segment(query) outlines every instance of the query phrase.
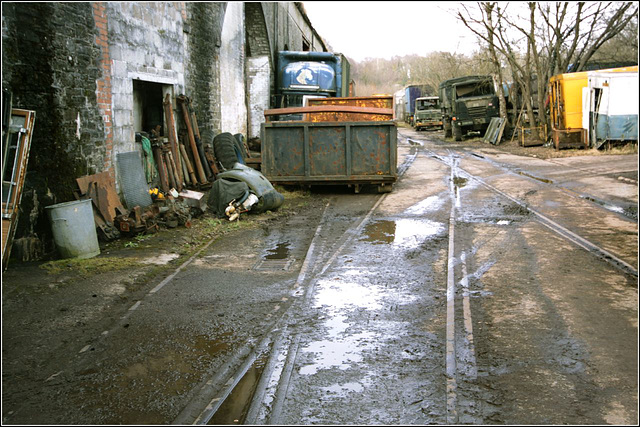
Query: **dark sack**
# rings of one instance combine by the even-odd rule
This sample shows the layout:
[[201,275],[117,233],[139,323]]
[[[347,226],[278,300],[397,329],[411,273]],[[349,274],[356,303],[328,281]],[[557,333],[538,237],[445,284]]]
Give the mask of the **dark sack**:
[[207,203],[209,209],[217,216],[224,217],[226,207],[234,200],[237,202],[243,202],[249,195],[249,187],[245,182],[239,181],[232,181],[219,178],[213,183],[210,191],[209,191]]

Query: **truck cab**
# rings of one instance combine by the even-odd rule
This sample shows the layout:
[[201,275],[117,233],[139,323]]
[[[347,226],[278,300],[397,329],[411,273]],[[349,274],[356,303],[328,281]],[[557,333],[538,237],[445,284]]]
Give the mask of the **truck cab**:
[[[303,107],[307,98],[328,97],[341,97],[348,96],[349,86],[349,63],[343,55],[326,52],[313,52],[281,51],[278,55],[278,68],[275,99],[273,103],[274,108]],[[281,116],[279,120],[300,120],[302,115],[291,115],[289,116]]]
[[493,117],[499,117],[499,103],[496,95],[492,77],[485,74],[485,76],[469,76],[452,79],[441,82],[439,86],[443,124],[445,132],[445,137],[453,136],[456,141],[461,141],[463,136],[469,132],[476,131],[484,133]]
[[419,131],[426,128],[442,128],[443,123],[442,120],[442,116],[440,104],[438,96],[429,96],[417,98],[415,102],[414,125],[415,130]]

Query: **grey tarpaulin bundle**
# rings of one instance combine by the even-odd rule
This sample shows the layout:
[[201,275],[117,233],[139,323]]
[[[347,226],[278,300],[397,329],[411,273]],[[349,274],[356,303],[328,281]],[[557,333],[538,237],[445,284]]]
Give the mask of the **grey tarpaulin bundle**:
[[[275,190],[271,184],[260,172],[237,162],[233,168],[219,174],[209,193],[207,203],[210,210],[216,215],[222,217],[227,216],[235,220],[231,213],[236,212],[240,213],[248,211],[258,213],[279,208],[284,203],[284,196]],[[234,209],[229,210],[230,204]]]

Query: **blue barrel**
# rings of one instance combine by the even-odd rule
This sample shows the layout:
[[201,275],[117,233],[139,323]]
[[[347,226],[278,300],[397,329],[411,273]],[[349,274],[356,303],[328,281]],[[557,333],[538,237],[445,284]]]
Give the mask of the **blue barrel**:
[[46,207],[52,226],[52,230],[55,244],[62,258],[80,258],[82,259],[96,257],[100,252],[94,220],[92,204],[91,199],[62,203]]

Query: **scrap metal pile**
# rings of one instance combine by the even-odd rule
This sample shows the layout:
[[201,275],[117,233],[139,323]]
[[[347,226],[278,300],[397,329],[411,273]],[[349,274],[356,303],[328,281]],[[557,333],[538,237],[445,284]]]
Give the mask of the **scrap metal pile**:
[[242,213],[258,213],[279,208],[285,199],[259,171],[246,164],[259,168],[260,161],[251,154],[242,134],[233,135],[227,131],[216,135],[208,128],[201,133],[189,98],[181,94],[176,98],[181,114],[182,121],[179,132],[174,118],[171,97],[167,94],[163,103],[167,135],[162,135],[163,128],[159,125],[149,132],[136,132],[136,142],[141,144],[141,150],[117,154],[117,165],[118,181],[125,207],[121,203],[115,184],[115,176],[109,171],[76,179],[78,187],[75,193],[76,200],[92,199],[95,223],[100,240],[110,241],[126,235],[154,232],[161,227],[174,228],[180,226],[190,227],[192,218],[201,215],[208,209],[215,215],[236,221]]

